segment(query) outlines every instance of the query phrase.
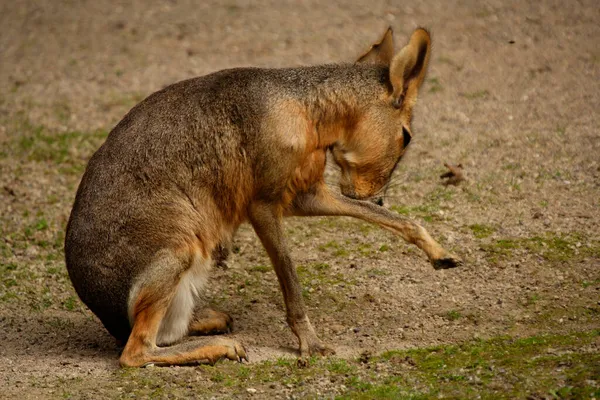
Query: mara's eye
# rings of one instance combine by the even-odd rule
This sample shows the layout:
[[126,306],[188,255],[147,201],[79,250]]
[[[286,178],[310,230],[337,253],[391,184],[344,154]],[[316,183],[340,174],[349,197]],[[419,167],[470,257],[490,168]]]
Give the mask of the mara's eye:
[[402,128],[403,138],[403,148],[406,148],[410,142],[412,137],[411,135],[405,127]]

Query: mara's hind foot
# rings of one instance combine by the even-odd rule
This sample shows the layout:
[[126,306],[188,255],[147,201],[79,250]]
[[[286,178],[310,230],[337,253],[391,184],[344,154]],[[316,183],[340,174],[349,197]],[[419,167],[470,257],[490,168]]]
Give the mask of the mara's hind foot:
[[233,319],[228,314],[208,308],[205,308],[197,311],[194,316],[189,328],[189,335],[206,335],[230,333],[233,329]]
[[[186,264],[187,257],[182,258],[173,252],[165,251],[159,255],[154,263],[149,266],[143,278],[143,286],[137,288],[130,305],[133,327],[119,361],[122,367],[140,367],[150,365],[169,366],[167,365],[212,364],[224,358],[236,361],[248,360],[244,346],[237,341],[226,338],[212,339],[202,338],[159,348],[158,343],[176,343],[188,333],[190,325],[194,322],[194,292],[198,292],[204,286],[208,269],[202,262]],[[227,315],[210,310],[207,316],[209,321],[215,322],[204,327],[207,329],[227,329],[230,319]],[[180,276],[179,280],[172,279],[176,275]]]
[[160,347],[156,345],[156,334],[165,314],[165,309],[159,301],[140,310],[136,315],[133,328],[119,361],[122,367],[141,367],[151,365],[167,366],[174,365],[209,364],[213,365],[218,361],[225,358],[236,361],[248,360],[245,348],[241,343],[229,338],[207,339],[209,338],[193,340],[166,347]]
[[152,365],[161,366],[206,364],[213,365],[221,359],[228,359],[234,361],[241,362],[244,360],[249,361],[245,347],[237,341],[227,338],[220,338],[206,343],[202,341],[193,341],[167,347],[147,347],[134,352],[130,350],[126,347],[121,356],[119,361],[121,366],[126,367],[143,367]]

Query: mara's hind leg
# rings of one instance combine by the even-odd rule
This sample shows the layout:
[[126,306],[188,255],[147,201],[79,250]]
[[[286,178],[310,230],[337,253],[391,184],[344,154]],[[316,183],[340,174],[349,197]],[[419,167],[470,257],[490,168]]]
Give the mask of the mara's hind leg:
[[183,365],[199,363],[213,364],[224,358],[236,361],[247,360],[245,348],[239,343],[233,340],[222,338],[210,342],[197,340],[166,347],[157,347],[155,339],[161,317],[165,312],[164,308],[150,306],[137,314],[133,329],[126,346],[119,360],[121,365],[127,367],[140,367],[152,364],[157,365]]
[[198,294],[207,278],[210,260],[202,260],[196,255],[180,258],[169,252],[165,252],[144,272],[131,296],[130,313],[133,324],[132,330],[120,359],[121,366],[138,367],[151,364],[162,365],[182,365],[196,363],[214,363],[223,358],[239,361],[247,359],[244,347],[236,341],[228,339],[193,341],[166,347],[158,347],[157,343],[172,343],[186,335],[191,321]]
[[193,318],[189,326],[189,335],[207,335],[229,333],[233,330],[233,319],[228,314],[209,308],[198,308],[195,313]]

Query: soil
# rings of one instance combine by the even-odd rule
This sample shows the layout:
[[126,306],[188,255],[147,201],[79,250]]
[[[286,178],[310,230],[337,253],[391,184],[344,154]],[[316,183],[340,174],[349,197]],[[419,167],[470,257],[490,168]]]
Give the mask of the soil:
[[[111,383],[120,350],[96,318],[78,300],[65,272],[61,241],[83,167],[104,136],[137,101],[168,84],[221,69],[242,66],[277,67],[349,61],[362,53],[391,24],[399,47],[417,26],[429,27],[435,40],[427,80],[421,91],[413,125],[414,138],[389,190],[385,205],[421,223],[441,243],[465,259],[463,268],[435,271],[420,251],[382,229],[348,218],[289,219],[286,223],[288,240],[304,286],[309,315],[321,338],[336,349],[339,357],[352,359],[363,353],[461,342],[475,338],[573,332],[600,328],[600,121],[600,8],[594,0],[565,3],[561,1],[421,1],[408,5],[396,2],[178,1],[4,1],[0,7],[0,273],[0,397],[58,397],[63,380],[76,379],[91,390],[98,384],[109,398],[118,395]],[[235,330],[230,336],[246,344],[251,363],[295,355],[297,341],[287,326],[279,287],[265,253],[250,227],[244,224],[237,235],[227,268],[216,268],[208,299],[235,319]],[[462,164],[466,180],[455,186],[442,184],[443,163]]]

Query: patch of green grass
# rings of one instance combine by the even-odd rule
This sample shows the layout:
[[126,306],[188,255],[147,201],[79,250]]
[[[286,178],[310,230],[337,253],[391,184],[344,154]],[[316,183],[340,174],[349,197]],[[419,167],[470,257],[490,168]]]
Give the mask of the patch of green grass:
[[48,266],[46,270],[48,274],[53,275],[57,274],[61,271],[55,266]]
[[480,99],[488,97],[490,93],[489,92],[488,90],[479,90],[479,91],[460,93],[459,95],[466,98],[467,99],[471,100]]
[[31,219],[28,212],[23,213],[23,219],[28,220],[23,224],[22,233],[15,232],[10,236],[13,241],[12,247],[25,249],[31,246],[37,246],[40,250],[44,249],[50,251],[47,253],[40,253],[40,257],[45,258],[49,261],[58,259],[63,257],[57,251],[62,250],[64,239],[64,230],[58,230],[55,234],[50,226],[57,224],[55,221],[49,221],[44,215],[42,211],[38,211],[35,219]]
[[362,399],[366,400],[375,399],[415,399],[413,400],[429,398],[425,394],[412,390],[407,387],[402,388],[399,384],[399,379],[392,379],[386,379],[386,383],[367,383],[360,381],[350,385],[352,389],[359,389],[338,397],[336,399]]
[[345,257],[349,254],[347,250],[344,245],[341,244],[334,240],[330,241],[323,245],[321,245],[317,248],[321,251],[330,251],[331,254],[336,257]]
[[353,285],[354,283],[343,274],[338,272],[332,272],[329,264],[325,263],[315,263],[307,265],[299,265],[296,269],[303,288],[303,295],[306,299],[310,299],[315,291],[319,298],[319,302],[342,307],[346,304],[340,299],[340,287],[333,288],[333,285]]
[[59,229],[55,234],[54,237],[53,248],[58,250],[62,250],[65,240],[65,232],[63,229]]
[[321,217],[323,218],[318,218],[307,221],[307,225],[312,226],[318,229],[318,233],[332,231],[339,232],[339,230],[360,231],[365,236],[370,232],[376,229],[374,225],[360,221],[356,219],[348,217]]
[[330,266],[326,263],[315,263],[307,266],[303,265],[299,265],[297,268],[297,272],[301,280],[302,281],[308,284],[315,279],[319,281],[328,280],[332,279],[334,277],[329,275]]
[[425,198],[427,202],[432,203],[443,201],[451,201],[454,195],[454,191],[450,188],[441,187],[437,187],[426,195]]
[[331,358],[325,366],[328,371],[335,374],[347,374],[351,373],[355,371],[356,367],[347,361],[343,359]]
[[41,293],[42,294],[30,299],[29,304],[31,310],[36,311],[43,311],[54,305],[54,297],[52,293],[49,288],[44,288]]
[[223,382],[225,380],[226,376],[224,373],[218,370],[216,370],[214,374],[211,376],[210,380],[217,383]]
[[6,291],[2,290],[4,291],[0,291],[0,301],[2,302],[6,302],[19,301],[20,297],[15,293],[11,291]]
[[34,229],[40,231],[46,230],[48,227],[48,223],[46,219],[42,217],[43,218],[38,219],[34,224]]
[[392,205],[390,209],[402,215],[419,217],[428,222],[431,222],[435,219],[440,219],[440,211],[443,207],[443,203],[451,201],[455,193],[453,188],[436,188],[424,196],[424,200],[422,204],[416,206]]
[[70,296],[63,302],[63,306],[66,310],[70,311],[74,311],[76,309],[78,302],[75,296]]
[[[0,240],[0,259],[8,259],[12,254],[11,248],[4,240]],[[4,236],[2,231],[0,228],[0,236]]]
[[10,262],[5,264],[0,259],[0,301],[4,302],[8,302],[19,299],[18,294],[21,290],[19,283],[21,278],[25,278],[24,274],[19,269],[17,264]]
[[507,239],[500,239],[496,241],[495,246],[500,249],[503,250],[514,249],[518,247],[518,242],[517,240]]
[[[300,364],[294,356],[249,364],[222,361],[215,366],[202,365],[195,368],[178,368],[176,372],[169,368],[132,369],[114,369],[109,380],[113,386],[121,388],[120,394],[138,398],[210,396],[214,394],[226,398],[248,398],[247,388],[257,388],[256,398],[272,398],[281,394],[283,387],[287,396],[293,398],[381,399],[485,398],[490,399],[537,398],[590,398],[599,396],[600,355],[592,350],[600,335],[599,330],[562,335],[544,335],[521,338],[501,337],[484,340],[475,340],[460,344],[403,350],[395,350],[365,359],[349,359],[313,357]],[[90,390],[84,379],[64,378],[57,387],[66,387],[75,397]],[[57,318],[46,322],[55,329],[68,328],[69,320]]]
[[402,215],[410,215],[411,211],[411,208],[407,206],[394,205],[390,207],[390,209]]
[[382,276],[386,276],[391,274],[387,271],[380,269],[376,268],[372,268],[367,271],[367,275],[371,277]]
[[52,318],[46,321],[46,324],[54,329],[59,332],[62,331],[72,330],[75,326],[75,323],[68,319],[56,317],[52,317]]
[[6,264],[0,264],[0,269],[1,275],[5,275],[8,271],[15,271],[17,268],[17,264],[10,262]]
[[571,180],[573,179],[572,172],[566,169],[561,170],[557,169],[558,170],[544,170],[540,171],[537,180],[553,180],[558,181]]
[[583,325],[587,324],[592,326],[596,326],[597,322],[600,318],[600,305],[589,305],[583,306],[575,305],[571,305],[568,309],[547,307],[540,307],[533,317],[532,322],[538,326],[548,327],[545,329],[561,329],[565,319],[576,321]]
[[36,126],[24,121],[16,128],[19,134],[11,145],[15,153],[24,157],[31,161],[42,162],[49,162],[60,165],[66,172],[70,171],[75,173],[79,173],[83,170],[85,163],[89,157],[107,137],[107,132],[103,130],[99,130],[90,132],[72,131],[62,132],[54,132],[49,130],[42,126]]
[[455,321],[461,318],[462,316],[462,314],[458,311],[454,310],[450,310],[452,311],[448,311],[445,315],[445,318],[449,320],[450,321]]
[[585,280],[582,282],[582,286],[583,288],[587,288],[591,286],[593,286],[600,285],[600,279],[594,279],[596,280],[589,281]]
[[556,234],[549,234],[544,236],[536,236],[522,242],[522,245],[529,250],[538,253],[548,260],[563,261],[567,261],[574,256],[576,248],[575,237]]
[[510,187],[513,191],[520,192],[522,189],[520,181],[517,178],[513,177],[512,179],[511,177]]
[[320,273],[324,273],[324,272],[329,270],[330,268],[329,264],[325,263],[314,263],[316,264],[312,264],[312,268],[316,271]]
[[483,224],[471,224],[473,225],[469,225],[469,227],[476,238],[480,239],[488,237],[494,233],[495,232],[495,228],[491,226]]
[[373,252],[371,244],[367,243],[362,243],[357,246],[357,250],[362,256],[366,257],[370,256]]
[[3,280],[3,285],[7,288],[14,287],[12,286],[17,286],[17,281],[13,278],[6,278],[4,279]]
[[523,398],[534,392],[549,394],[554,390],[568,387],[567,391],[581,395],[591,394],[598,390],[587,380],[592,376],[600,376],[600,354],[586,354],[580,350],[588,343],[594,342],[600,334],[599,330],[594,331],[563,335],[536,336],[522,339],[515,339],[507,337],[469,342],[458,346],[442,346],[433,348],[384,353],[380,358],[393,364],[407,365],[411,367],[410,372],[417,382],[425,383],[430,389],[427,398],[442,394],[446,397],[461,398],[470,397],[477,392],[483,397],[504,398]]
[[369,256],[373,253],[373,250],[371,244],[367,243],[356,242],[348,239],[343,244],[336,241],[335,240],[327,242],[328,243],[319,246],[318,249],[324,252],[329,252],[332,256],[337,257],[346,257],[352,252],[357,253],[364,257]]
[[502,169],[507,171],[520,169],[521,167],[522,166],[518,163],[507,163],[501,167]]
[[491,243],[483,245],[482,249],[495,259],[498,256],[505,257],[509,257],[517,252],[521,253],[528,252],[542,257],[548,261],[553,262],[570,262],[580,260],[586,257],[600,257],[600,242],[594,241],[584,244],[587,240],[584,236],[578,233],[555,233],[549,232],[543,235],[526,238],[513,238],[499,239]]
[[[560,394],[577,398],[587,398],[598,395],[597,378],[600,374],[600,355],[586,352],[590,345],[595,342],[600,334],[598,330],[588,332],[574,333],[566,335],[545,335],[518,339],[507,337],[471,341],[463,344],[387,352],[367,360],[343,360],[335,358],[311,358],[304,368],[292,358],[284,358],[248,366],[238,365],[234,363],[223,363],[214,367],[201,367],[202,372],[208,375],[209,380],[227,388],[231,396],[236,393],[243,395],[247,387],[262,388],[265,397],[271,396],[279,390],[280,385],[286,385],[291,395],[305,397],[334,397],[340,399],[384,399],[407,398],[415,399],[446,398],[525,398],[535,392],[540,397],[552,397]],[[330,386],[314,385],[324,380],[330,382]],[[268,388],[270,383],[275,383],[271,392]],[[313,390],[319,390],[319,395]]]
[[525,301],[525,305],[527,306],[531,306],[538,302],[540,299],[540,295],[536,293],[534,293],[527,296],[527,300]]
[[428,79],[429,85],[429,92],[432,93],[436,93],[442,91],[443,91],[443,87],[437,77],[433,77]]
[[253,272],[265,273],[273,270],[273,268],[269,265],[258,265],[250,268],[250,271]]

